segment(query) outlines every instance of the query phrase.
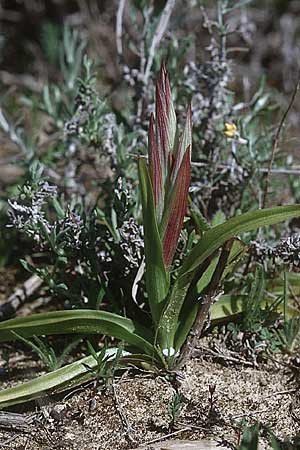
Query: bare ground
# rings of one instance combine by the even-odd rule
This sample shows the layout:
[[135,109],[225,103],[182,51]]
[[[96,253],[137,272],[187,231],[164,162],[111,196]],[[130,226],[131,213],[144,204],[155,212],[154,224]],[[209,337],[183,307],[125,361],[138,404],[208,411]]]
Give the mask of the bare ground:
[[[48,450],[52,449],[77,450],[111,450],[132,449],[142,445],[150,450],[153,442],[170,435],[171,438],[196,440],[203,439],[214,439],[225,446],[238,443],[243,425],[257,421],[270,428],[281,439],[294,437],[300,430],[300,390],[286,370],[282,357],[278,363],[273,358],[255,367],[233,364],[225,358],[222,365],[209,356],[204,356],[203,349],[200,357],[189,362],[183,372],[177,373],[176,381],[171,382],[164,376],[155,376],[146,372],[136,371],[128,371],[116,377],[107,389],[97,388],[91,383],[59,396],[46,397],[29,405],[18,406],[4,413],[13,412],[18,416],[7,416],[0,413],[0,448],[15,450]],[[15,346],[10,348],[9,373],[5,375],[0,370],[0,388],[3,389],[33,378],[43,373],[41,363],[33,359],[32,353],[21,347],[17,353]],[[0,304],[11,293],[16,282],[16,272],[0,271],[4,287]],[[181,396],[181,411],[173,424],[170,414],[170,405],[176,390]],[[3,350],[0,359],[0,369],[5,363]],[[3,426],[1,415],[8,420],[8,426]],[[262,440],[261,449],[268,448]],[[7,345],[3,344],[0,351]]]
[[[281,438],[290,438],[296,435],[300,427],[300,392],[289,380],[289,376],[274,361],[261,366],[257,369],[249,367],[229,367],[203,359],[193,359],[180,375],[177,389],[182,397],[182,407],[179,415],[173,425],[170,416],[170,404],[175,391],[174,385],[162,377],[140,372],[136,373],[125,372],[121,377],[115,378],[111,387],[97,392],[92,384],[73,391],[60,397],[49,397],[29,406],[14,408],[21,415],[23,421],[20,427],[0,428],[0,447],[16,450],[26,449],[35,450],[62,449],[67,450],[112,450],[131,449],[143,444],[150,450],[152,442],[168,435],[182,439],[213,439],[225,445],[229,443],[237,444],[242,424],[260,421],[263,425],[271,427],[274,433]],[[2,383],[3,388],[24,377],[24,363],[32,377],[37,368],[35,363],[29,359],[15,362],[15,369],[11,372],[10,379]],[[262,442],[262,449],[268,447]],[[210,398],[214,385],[215,390]]]

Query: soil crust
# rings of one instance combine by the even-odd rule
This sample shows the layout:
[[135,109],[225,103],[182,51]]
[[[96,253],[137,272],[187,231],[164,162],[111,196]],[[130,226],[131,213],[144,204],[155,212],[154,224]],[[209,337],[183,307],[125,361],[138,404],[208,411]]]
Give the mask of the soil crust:
[[[0,443],[13,450],[21,449],[40,450],[58,449],[71,450],[111,450],[132,449],[142,445],[150,450],[152,443],[166,437],[186,440],[213,439],[225,447],[230,444],[237,445],[243,424],[258,421],[270,428],[280,438],[291,438],[299,432],[300,414],[300,391],[289,381],[289,375],[277,364],[271,361],[257,368],[237,366],[227,367],[218,363],[200,358],[190,361],[183,372],[178,374],[176,384],[169,382],[164,376],[154,376],[141,372],[126,372],[114,379],[110,387],[106,389],[96,389],[93,384],[78,388],[64,395],[48,397],[28,406],[15,407],[12,411],[22,414],[23,426],[0,427]],[[34,361],[24,360],[15,360],[15,366],[8,380],[2,383],[3,388],[16,383],[23,379],[34,376],[41,371]],[[171,418],[170,407],[176,391],[181,395],[181,410],[174,423]],[[262,440],[260,449],[269,448]]]

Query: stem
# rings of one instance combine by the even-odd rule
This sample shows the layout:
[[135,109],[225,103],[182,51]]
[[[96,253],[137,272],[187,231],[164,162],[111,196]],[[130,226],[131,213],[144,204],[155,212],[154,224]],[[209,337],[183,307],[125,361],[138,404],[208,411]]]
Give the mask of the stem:
[[144,85],[147,85],[151,71],[152,66],[154,59],[156,49],[163,37],[167,29],[172,12],[175,6],[176,0],[168,0],[165,5],[160,17],[160,19],[153,36],[152,41],[150,46],[148,58],[143,79]]
[[226,267],[227,262],[233,243],[233,239],[229,239],[223,246],[219,260],[212,277],[211,281],[206,289],[206,293],[204,294],[202,303],[198,311],[194,324],[189,337],[186,342],[183,348],[182,353],[177,365],[180,369],[190,359],[197,344],[197,343],[201,336],[206,318],[209,312],[211,306],[216,299],[221,279],[223,274]]
[[266,202],[268,194],[269,189],[271,172],[274,161],[275,156],[278,145],[280,134],[284,124],[286,118],[293,104],[300,86],[300,79],[298,79],[287,108],[284,113],[282,117],[276,132],[272,148],[271,156],[270,159],[268,169],[266,180],[266,183],[263,196],[262,206],[263,210],[266,206]]
[[0,322],[8,319],[12,317],[17,311],[28,299],[32,294],[40,288],[44,281],[36,275],[34,275],[27,279],[24,283],[22,287],[17,288],[11,296],[7,300],[7,301],[0,306]]
[[123,17],[126,0],[119,0],[119,4],[117,12],[116,23],[116,41],[117,53],[120,60],[124,59],[123,58],[123,47],[122,43],[123,23]]

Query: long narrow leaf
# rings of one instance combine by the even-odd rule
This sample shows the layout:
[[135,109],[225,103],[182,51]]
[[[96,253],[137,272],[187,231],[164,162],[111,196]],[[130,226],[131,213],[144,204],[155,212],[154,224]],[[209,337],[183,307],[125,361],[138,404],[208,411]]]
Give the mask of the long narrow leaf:
[[164,64],[162,64],[159,78],[156,85],[156,130],[157,146],[161,165],[163,172],[163,178],[166,179],[167,175],[167,169],[169,162],[169,156],[172,152],[174,148],[176,131],[176,117],[172,99],[169,77]]
[[149,166],[153,189],[153,193],[155,206],[157,215],[157,220],[160,222],[164,206],[164,186],[162,170],[162,165],[158,149],[155,131],[155,123],[153,114],[151,114],[150,119],[149,129],[148,136],[148,140]]
[[187,283],[182,287],[178,285],[178,280],[176,280],[173,286],[171,293],[164,310],[161,316],[161,319],[158,328],[157,340],[160,347],[164,353],[169,352],[171,353],[174,349],[174,339],[175,335],[178,325],[178,320],[180,312],[184,303],[189,286],[189,283]]
[[180,284],[185,284],[185,279],[188,281],[187,275],[195,269],[209,256],[229,239],[241,233],[254,230],[260,227],[278,223],[279,222],[289,220],[300,215],[300,205],[294,205],[290,206],[282,206],[246,213],[228,220],[226,222],[211,229],[206,232],[204,237],[197,243],[185,260],[179,274],[180,280]]
[[[6,408],[13,405],[30,401],[50,394],[64,391],[96,377],[94,370],[97,370],[97,359],[90,355],[64,367],[14,387],[2,390],[0,393],[0,409]],[[150,356],[137,354],[137,355],[124,352],[124,356],[120,357],[119,364],[122,368],[130,366],[141,367],[147,370],[155,370],[155,365],[159,365],[159,362],[154,359]],[[106,357],[109,357],[112,364],[115,362],[113,360],[117,353],[118,349],[112,348],[106,350]]]
[[172,168],[171,177],[171,184],[174,184],[180,182],[180,180],[178,176],[180,168],[181,168],[183,159],[188,149],[191,154],[192,142],[192,118],[191,105],[189,105],[186,115],[186,120],[184,128],[183,133],[179,142],[178,148],[174,156],[174,163]]
[[[219,254],[211,262],[197,283],[195,295],[194,297],[190,296],[188,300],[186,299],[180,312],[178,326],[175,337],[175,350],[179,350],[184,343],[191,329],[196,318],[200,303],[197,299],[210,282],[216,267],[219,259]],[[223,279],[230,272],[232,271],[233,267],[243,255],[247,248],[247,247],[240,239],[235,239],[222,277]],[[219,300],[213,304],[210,310],[210,318],[213,323],[215,316],[214,314],[215,308],[221,300]]]
[[130,319],[119,316],[109,312],[90,310],[69,310],[67,311],[60,311],[37,314],[27,317],[18,318],[5,321],[0,324],[0,342],[7,341],[12,341],[16,339],[14,332],[26,338],[34,336],[57,334],[79,333],[82,334],[102,334],[114,337],[142,350],[146,353],[152,355],[153,353],[152,337],[151,332]]
[[[190,168],[191,146],[188,146],[184,155],[180,166],[175,184],[170,195],[169,205],[165,207],[165,212],[167,220],[165,230],[161,229],[164,263],[167,269],[168,270],[171,265],[177,246],[179,237],[182,227],[187,206],[190,181]],[[162,228],[164,225],[162,222]]]
[[[95,377],[93,373],[93,369],[96,369],[97,362],[93,356],[91,355],[66,366],[14,387],[2,390],[0,393],[0,409],[2,409],[13,405],[30,401],[44,396],[48,394],[61,391],[75,386]],[[117,349],[109,349],[107,353],[112,356],[116,353]]]
[[197,233],[202,236],[203,233],[207,231],[211,228],[204,216],[202,214],[198,207],[193,203],[190,197],[189,198],[189,206],[190,214],[195,224],[195,228]]
[[158,340],[162,350],[175,349],[174,340],[178,325],[179,316],[184,303],[189,286],[192,280],[195,269],[201,264],[228,240],[240,233],[256,229],[261,226],[273,224],[290,219],[294,217],[300,216],[300,205],[293,206],[285,206],[252,212],[241,215],[228,220],[228,221],[205,232],[204,236],[192,250],[185,260],[179,273],[179,277],[174,284],[172,291],[162,315],[159,326]]
[[155,210],[152,187],[147,164],[144,159],[140,158],[138,166],[143,210],[144,239],[146,266],[146,283],[151,313],[155,323],[158,323],[163,304],[168,292],[169,286],[169,278],[164,266],[162,245],[158,229]]
[[241,443],[238,448],[238,450],[258,450],[259,434],[259,426],[256,422],[256,424],[252,426],[247,428],[244,430],[242,438]]

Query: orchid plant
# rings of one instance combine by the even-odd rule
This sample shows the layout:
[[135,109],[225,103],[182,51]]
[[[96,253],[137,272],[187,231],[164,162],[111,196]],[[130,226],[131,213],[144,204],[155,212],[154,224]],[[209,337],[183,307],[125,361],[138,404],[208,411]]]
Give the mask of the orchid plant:
[[[150,327],[145,327],[133,318],[123,317],[106,311],[84,310],[59,311],[43,313],[4,321],[0,325],[0,342],[16,340],[18,335],[25,339],[34,336],[65,333],[94,334],[103,334],[123,341],[126,345],[126,352],[119,360],[120,364],[139,364],[145,368],[154,367],[158,369],[168,370],[174,367],[193,326],[204,320],[211,304],[208,299],[214,298],[219,284],[231,263],[242,252],[232,248],[232,243],[238,234],[300,216],[300,205],[284,206],[250,212],[234,217],[221,224],[211,228],[206,227],[198,237],[198,241],[184,259],[178,270],[171,275],[172,265],[187,208],[190,178],[192,139],[191,106],[187,108],[185,123],[180,139],[178,136],[178,130],[168,74],[163,63],[156,87],[156,112],[150,117],[148,159],[141,156],[138,160],[138,166],[143,215],[146,289],[152,323]],[[48,392],[58,391],[80,383],[92,376],[95,359],[92,355],[16,387],[0,391],[0,408],[34,399]],[[108,357],[113,358],[118,349],[108,349]]]
[[173,346],[165,347],[168,338],[164,331],[168,329],[169,325],[166,303],[170,287],[170,270],[177,246],[187,207],[190,177],[192,138],[191,106],[187,109],[184,129],[181,137],[177,143],[177,122],[172,97],[168,74],[163,63],[156,88],[156,118],[151,114],[148,139],[148,164],[144,158],[139,158],[139,175],[142,198],[146,271],[146,282],[150,308],[154,324],[157,331],[158,345],[164,355],[169,356],[169,352],[174,353]]

